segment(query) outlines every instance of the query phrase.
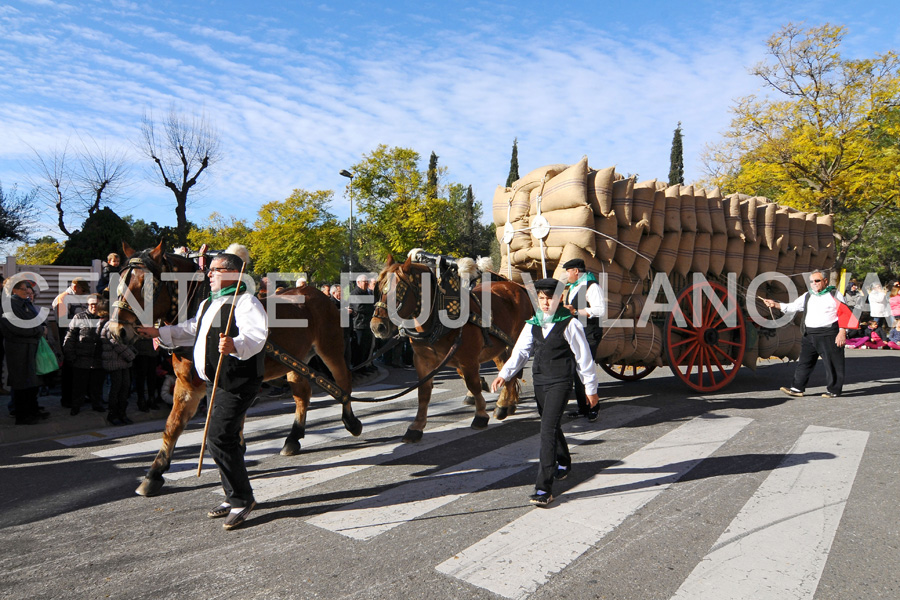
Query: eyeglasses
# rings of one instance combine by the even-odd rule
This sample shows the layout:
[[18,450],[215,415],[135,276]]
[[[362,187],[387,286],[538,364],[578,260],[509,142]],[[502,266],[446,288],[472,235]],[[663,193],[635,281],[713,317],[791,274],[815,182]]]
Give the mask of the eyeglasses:
[[212,267],[208,269],[210,273],[217,272],[234,272],[237,270],[233,269],[220,267]]

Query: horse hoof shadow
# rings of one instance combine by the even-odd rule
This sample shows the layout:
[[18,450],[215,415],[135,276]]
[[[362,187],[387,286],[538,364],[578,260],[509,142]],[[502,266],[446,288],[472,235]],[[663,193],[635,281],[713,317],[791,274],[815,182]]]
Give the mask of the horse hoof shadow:
[[420,442],[423,436],[423,431],[410,429],[408,429],[402,440],[403,443],[415,443]]
[[489,416],[480,416],[476,415],[473,419],[471,426],[472,429],[481,430],[486,429],[488,425],[489,420]]
[[142,482],[135,491],[136,494],[141,496],[150,497],[157,495],[165,483],[163,479],[155,479],[147,477],[142,480]]

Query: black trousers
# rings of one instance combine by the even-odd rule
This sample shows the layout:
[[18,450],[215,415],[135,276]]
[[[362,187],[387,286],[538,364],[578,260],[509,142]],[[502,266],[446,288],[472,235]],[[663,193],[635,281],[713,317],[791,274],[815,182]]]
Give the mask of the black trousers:
[[[210,419],[207,443],[211,454],[218,468],[227,503],[234,508],[243,508],[255,500],[244,460],[245,446],[242,442],[241,435],[245,415],[257,394],[262,378],[249,381],[228,389],[217,387]],[[212,398],[213,384],[207,382],[207,398]]]
[[807,332],[802,338],[801,349],[793,379],[792,387],[804,392],[809,379],[820,355],[826,368],[826,383],[827,391],[836,394],[841,394],[844,378],[845,355],[844,348],[836,346],[835,341],[838,329],[832,329],[822,333]]
[[370,329],[367,328],[354,330],[355,342],[352,366],[355,367],[365,362],[370,356],[372,348],[374,336]]
[[148,400],[152,403],[158,395],[158,389],[159,385],[157,379],[156,370],[159,360],[158,355],[137,355],[134,360],[132,367],[137,395],[138,401],[141,404]]
[[109,418],[124,418],[126,414],[127,401],[130,394],[130,368],[109,371],[110,381],[110,386],[108,398],[108,414]]
[[103,387],[107,372],[103,369],[97,368],[93,369],[73,368],[71,406],[80,408],[83,403],[85,395],[89,396],[93,408],[102,410],[103,398]]
[[567,467],[571,465],[571,458],[567,444],[561,428],[561,420],[567,401],[568,392],[571,387],[570,380],[560,383],[545,385],[534,383],[536,401],[541,419],[539,465],[535,486],[536,490],[551,493],[554,476],[557,471],[557,465]]
[[[574,390],[579,413],[587,417],[590,408],[587,400],[584,386],[580,378],[577,373],[577,365],[574,365],[573,376]],[[598,343],[595,344],[589,343],[589,345],[592,357],[596,356],[596,354]]]
[[21,388],[12,390],[11,394],[16,416],[16,422],[20,423],[32,418],[37,417],[39,413],[38,400],[37,402],[39,387],[30,387],[28,388]]

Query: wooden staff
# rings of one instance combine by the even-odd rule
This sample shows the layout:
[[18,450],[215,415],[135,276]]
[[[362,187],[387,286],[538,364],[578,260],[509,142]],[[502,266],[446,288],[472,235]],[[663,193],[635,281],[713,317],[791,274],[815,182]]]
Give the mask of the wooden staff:
[[[197,476],[201,477],[206,442],[213,405],[222,365],[225,356],[220,352],[213,383],[213,389],[208,402],[208,410],[202,438],[200,453],[198,464]],[[242,264],[239,277],[234,294],[225,331],[224,336],[228,337],[240,287],[245,266],[246,265]]]

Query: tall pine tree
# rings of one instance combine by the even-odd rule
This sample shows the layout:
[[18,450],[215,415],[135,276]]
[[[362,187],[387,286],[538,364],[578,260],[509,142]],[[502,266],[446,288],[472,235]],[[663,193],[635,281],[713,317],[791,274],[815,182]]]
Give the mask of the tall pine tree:
[[679,122],[674,132],[671,148],[670,159],[670,169],[668,179],[668,185],[684,184],[683,154],[682,137],[681,122]]
[[429,165],[427,173],[426,192],[426,198],[431,199],[437,198],[438,192],[438,176],[437,169],[438,157],[433,150],[429,161]]
[[511,187],[512,184],[519,179],[517,152],[517,138],[514,138],[514,143],[512,149],[509,174],[506,183],[506,187]]

